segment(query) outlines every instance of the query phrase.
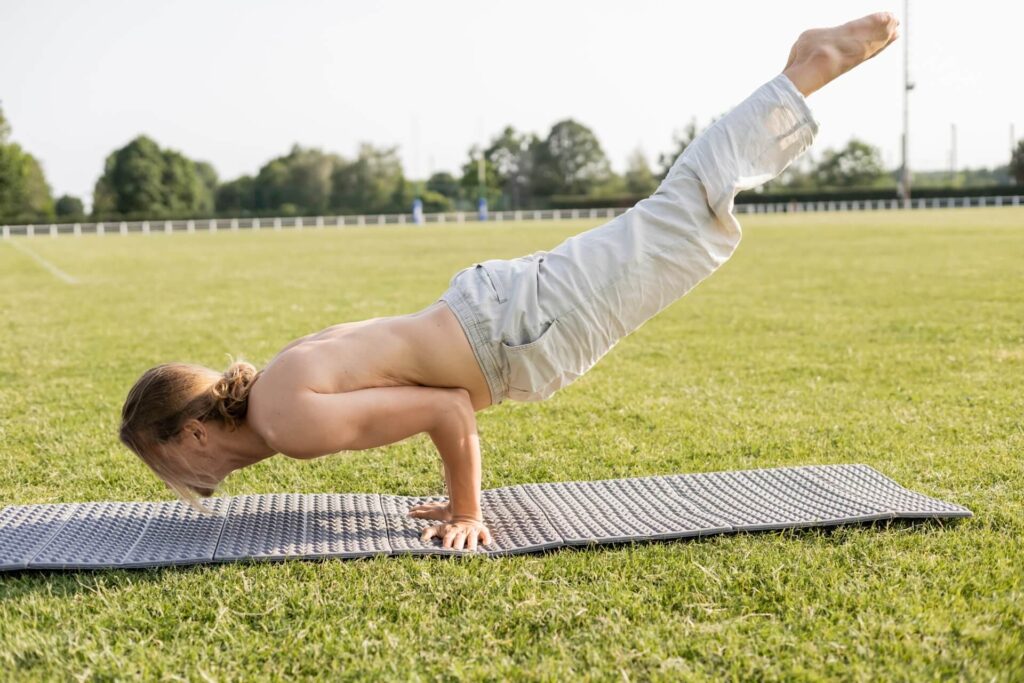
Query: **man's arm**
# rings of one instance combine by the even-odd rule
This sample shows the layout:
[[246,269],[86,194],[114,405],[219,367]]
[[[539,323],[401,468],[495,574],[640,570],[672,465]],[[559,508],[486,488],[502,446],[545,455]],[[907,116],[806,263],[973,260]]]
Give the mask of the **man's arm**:
[[490,532],[483,526],[480,504],[481,470],[480,451],[474,411],[466,390],[410,386],[373,388],[337,394],[323,394],[307,391],[260,410],[261,433],[271,447],[288,456],[298,458],[314,458],[344,450],[361,450],[397,442],[421,432],[428,433],[444,461],[449,497],[451,524],[442,524],[425,531],[425,541],[434,535],[443,536],[445,546],[476,548],[477,537],[490,543]]

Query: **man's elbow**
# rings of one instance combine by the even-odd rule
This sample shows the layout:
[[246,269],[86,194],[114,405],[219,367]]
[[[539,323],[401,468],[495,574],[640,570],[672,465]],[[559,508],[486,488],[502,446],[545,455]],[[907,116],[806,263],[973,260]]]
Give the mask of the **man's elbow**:
[[445,408],[450,411],[461,413],[468,413],[472,415],[474,411],[470,392],[464,388],[459,387],[446,390],[448,398],[445,404]]
[[475,424],[475,413],[470,394],[466,389],[460,388],[445,389],[444,399],[435,403],[435,428],[443,428],[455,425],[464,428]]

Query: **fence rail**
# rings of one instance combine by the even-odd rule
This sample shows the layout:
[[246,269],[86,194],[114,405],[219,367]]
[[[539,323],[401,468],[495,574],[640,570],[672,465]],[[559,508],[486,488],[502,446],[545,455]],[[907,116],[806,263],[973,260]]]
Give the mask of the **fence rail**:
[[[360,226],[417,225],[412,214],[381,214],[377,215],[253,218],[222,218],[2,225],[2,238],[7,239],[15,236],[113,234],[189,233],[249,230],[318,229]],[[753,203],[738,204],[735,208],[737,214],[794,213],[850,211],[906,210],[1014,206],[1024,205],[1024,195],[1011,196],[923,198],[906,201],[896,199],[870,200]],[[609,219],[627,212],[627,208],[602,208],[596,209],[528,210],[490,212],[485,220],[495,223],[526,220],[542,220]],[[480,222],[480,218],[474,211],[422,214],[422,224],[456,224]]]

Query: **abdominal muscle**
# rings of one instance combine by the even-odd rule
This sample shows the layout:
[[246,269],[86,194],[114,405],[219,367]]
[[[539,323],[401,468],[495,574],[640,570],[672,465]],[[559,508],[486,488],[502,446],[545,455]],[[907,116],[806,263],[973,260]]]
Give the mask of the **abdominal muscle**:
[[253,388],[253,399],[268,389],[274,393],[309,390],[321,393],[341,393],[375,387],[400,386],[420,386],[467,389],[475,410],[481,410],[490,405],[490,393],[482,372],[459,322],[445,303],[438,302],[416,313],[335,325],[291,343],[267,364]]

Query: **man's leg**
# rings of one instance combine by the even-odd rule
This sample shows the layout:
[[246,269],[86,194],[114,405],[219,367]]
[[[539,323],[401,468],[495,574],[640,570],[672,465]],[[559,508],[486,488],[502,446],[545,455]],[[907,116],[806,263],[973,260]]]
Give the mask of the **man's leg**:
[[703,245],[707,248],[715,269],[731,255],[740,240],[740,226],[733,214],[733,200],[738,192],[756,187],[776,177],[809,147],[818,128],[804,98],[860,63],[874,56],[897,38],[898,21],[891,13],[876,13],[837,27],[805,31],[794,44],[783,73],[757,91],[698,137],[677,160],[657,193],[677,194],[680,204],[693,203],[692,190],[684,180],[691,176],[702,184],[708,207],[713,215],[707,217],[701,231]]
[[535,285],[523,298],[537,301],[514,309],[536,311],[535,318],[555,321],[542,342],[504,349],[510,368],[510,397],[524,400],[543,398],[582,374],[623,337],[706,278],[729,258],[740,241],[740,226],[733,213],[735,194],[773,179],[810,146],[818,127],[803,97],[877,53],[896,38],[896,20],[889,14],[875,14],[836,28],[807,31],[798,38],[783,73],[767,83],[696,138],[679,157],[656,192],[610,223],[570,238],[538,259]]

